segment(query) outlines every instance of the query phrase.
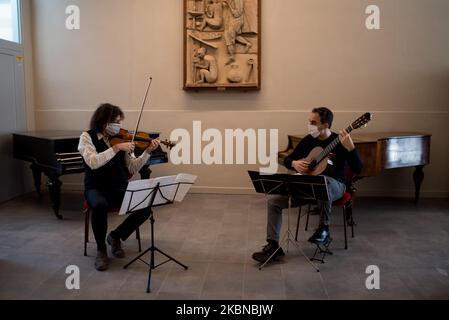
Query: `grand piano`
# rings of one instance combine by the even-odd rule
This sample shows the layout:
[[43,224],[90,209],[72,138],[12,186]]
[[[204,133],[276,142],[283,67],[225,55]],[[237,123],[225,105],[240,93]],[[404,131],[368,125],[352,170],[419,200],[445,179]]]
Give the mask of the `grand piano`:
[[[381,133],[353,134],[352,137],[356,147],[359,152],[364,165],[363,171],[355,179],[359,179],[378,175],[384,170],[399,168],[416,167],[413,175],[415,186],[415,203],[418,203],[420,194],[421,185],[424,179],[424,167],[430,163],[430,157],[431,135],[424,133],[402,132],[385,132]],[[285,157],[292,153],[294,149],[304,137],[304,135],[289,135],[289,140],[287,149],[278,153],[278,162],[283,165]]]
[[[78,150],[79,138],[82,132],[74,131],[40,131],[38,132],[31,132],[17,133],[13,134],[13,153],[15,158],[32,163],[30,167],[33,173],[34,183],[37,193],[41,198],[41,183],[42,173],[48,177],[47,184],[51,199],[54,212],[58,219],[64,219],[59,212],[60,206],[60,195],[62,183],[59,178],[64,175],[84,173],[83,160]],[[168,155],[159,147],[152,155],[149,161],[139,172],[142,179],[149,179],[151,172],[150,165],[160,164],[168,162]],[[159,137],[159,133],[150,133],[152,139]]]

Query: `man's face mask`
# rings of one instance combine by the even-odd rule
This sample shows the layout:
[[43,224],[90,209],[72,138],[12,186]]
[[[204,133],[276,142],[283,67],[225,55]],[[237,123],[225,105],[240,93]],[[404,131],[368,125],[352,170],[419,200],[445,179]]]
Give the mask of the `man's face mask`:
[[320,133],[320,132],[317,126],[313,125],[310,125],[309,123],[308,128],[308,133],[314,138],[315,138],[319,137]]
[[118,123],[109,123],[106,127],[105,132],[110,136],[115,136],[119,134],[120,130],[122,127],[122,125]]

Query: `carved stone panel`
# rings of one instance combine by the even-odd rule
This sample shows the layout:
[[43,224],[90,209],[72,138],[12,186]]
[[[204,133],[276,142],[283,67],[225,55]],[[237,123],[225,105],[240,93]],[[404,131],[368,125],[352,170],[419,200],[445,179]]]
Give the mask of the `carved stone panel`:
[[260,35],[261,31],[260,22],[260,0],[184,0],[184,90],[213,89],[217,90],[238,89],[245,90],[260,89],[261,74],[260,69]]

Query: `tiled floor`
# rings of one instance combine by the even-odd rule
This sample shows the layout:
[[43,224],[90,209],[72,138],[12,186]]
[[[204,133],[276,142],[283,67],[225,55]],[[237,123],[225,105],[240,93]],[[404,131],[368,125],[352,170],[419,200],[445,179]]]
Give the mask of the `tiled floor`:
[[[125,260],[112,259],[109,271],[102,273],[95,271],[93,266],[95,250],[94,242],[89,244],[89,257],[83,257],[83,233],[84,221],[80,210],[82,195],[64,193],[62,210],[65,220],[59,222],[51,212],[48,195],[40,202],[34,193],[0,205],[0,299],[449,299],[449,199],[423,200],[418,208],[407,200],[358,198],[355,213],[357,223],[355,239],[350,239],[349,250],[343,250],[343,230],[339,224],[342,219],[340,210],[335,211],[332,231],[334,256],[328,256],[325,265],[319,265],[320,273],[315,272],[299,250],[292,245],[283,262],[270,265],[261,271],[251,257],[252,252],[259,250],[264,243],[265,229],[265,199],[259,196],[191,195],[182,204],[156,209],[156,245],[189,266],[188,272],[171,262],[163,265],[153,272],[152,293],[146,294],[147,266],[138,261],[125,271],[122,266],[138,253],[136,239],[129,239],[124,245],[128,255]],[[67,265],[76,265],[80,269],[81,289],[72,291],[65,288]],[[368,265],[377,265],[380,269],[380,290],[366,290],[365,283],[368,276],[365,272]],[[300,231],[300,246],[307,257],[313,253],[313,247],[304,240],[312,233]],[[149,245],[149,222],[142,227],[144,248]],[[110,215],[110,227],[117,225],[124,218]],[[291,218],[292,228],[297,216],[295,209]],[[316,225],[317,216],[312,216],[311,225]],[[163,262],[161,255],[156,255],[157,262]]]

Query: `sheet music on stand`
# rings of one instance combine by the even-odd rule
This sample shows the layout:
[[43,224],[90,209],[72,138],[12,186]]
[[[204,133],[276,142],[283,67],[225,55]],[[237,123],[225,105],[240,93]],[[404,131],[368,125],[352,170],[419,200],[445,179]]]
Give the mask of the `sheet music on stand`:
[[[155,246],[155,234],[154,230],[155,220],[154,213],[152,208],[166,205],[170,205],[176,202],[182,202],[193,184],[198,177],[188,174],[179,174],[175,176],[162,177],[146,180],[140,180],[129,182],[119,214],[123,215],[129,213],[139,210],[149,210],[149,215],[151,238],[151,246],[136,257],[130,262],[123,267],[126,269],[135,262],[139,260],[145,263],[149,268],[149,272],[147,286],[147,293],[151,292],[150,288],[151,284],[152,270],[168,262],[172,261],[187,270],[187,266]],[[168,259],[156,265],[155,260],[155,253],[157,252]],[[150,251],[150,262],[148,263],[141,258]]]
[[310,176],[298,174],[289,174],[281,173],[268,175],[260,173],[256,171],[248,171],[249,174],[255,188],[256,192],[266,194],[273,194],[288,195],[293,194],[305,200],[320,200],[327,201],[329,197],[326,178],[325,176]]
[[131,181],[128,185],[122,204],[119,215],[123,215],[142,209],[148,208],[151,200],[151,194],[147,191],[155,188],[159,185],[158,189],[161,190],[155,196],[152,206],[155,207],[175,202],[182,202],[187,194],[191,186],[196,181],[197,176],[186,174],[179,174],[175,176],[168,176],[146,180],[141,180]]

